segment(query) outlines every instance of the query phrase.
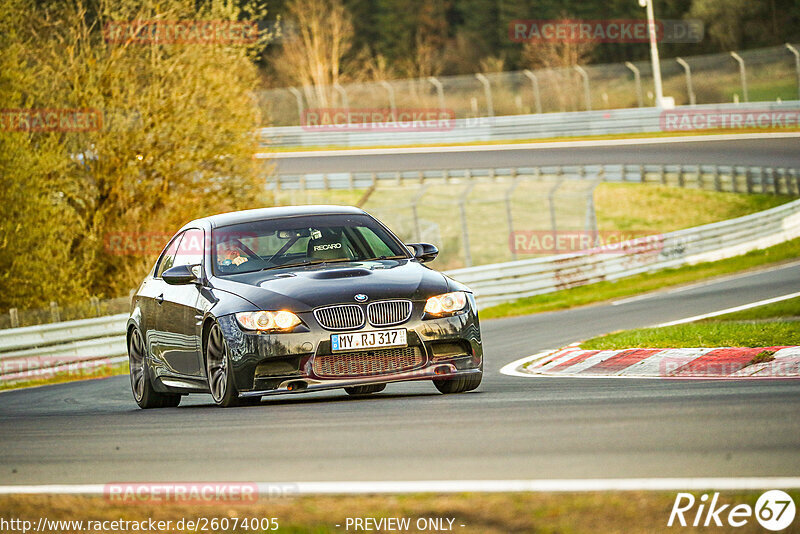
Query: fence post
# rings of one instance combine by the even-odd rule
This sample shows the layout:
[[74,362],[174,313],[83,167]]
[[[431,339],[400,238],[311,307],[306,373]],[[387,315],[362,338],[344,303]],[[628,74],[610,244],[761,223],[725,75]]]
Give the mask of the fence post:
[[492,98],[491,86],[489,80],[483,73],[478,73],[474,75],[483,85],[486,99],[487,103],[487,113],[489,118],[494,117],[493,103]]
[[565,179],[560,168],[559,169],[559,177],[556,182],[556,183],[548,192],[548,201],[550,213],[551,225],[551,229],[553,234],[554,246],[554,252],[558,254],[558,238],[556,212],[554,202],[554,198],[557,190],[561,186]]
[[412,200],[411,206],[412,210],[412,214],[414,221],[414,225],[416,237],[416,241],[419,242],[421,241],[421,229],[419,221],[418,212],[418,204],[424,195],[426,189],[429,185],[423,183],[415,196]]
[[393,122],[397,122],[396,113],[396,105],[394,89],[386,80],[382,80],[378,83],[387,90],[389,97],[390,109]]
[[580,74],[583,80],[584,92],[585,103],[585,107],[587,111],[592,111],[591,99],[590,86],[588,74],[584,68],[578,65],[573,65],[574,69]]
[[61,321],[60,314],[60,310],[58,304],[54,301],[50,301],[50,308],[51,322],[56,323]]
[[748,94],[748,90],[746,78],[746,74],[745,63],[742,57],[735,52],[731,51],[730,54],[733,59],[736,60],[739,65],[741,84],[742,85],[743,97],[744,102],[749,102]]
[[11,328],[15,328],[19,327],[19,321],[18,312],[17,308],[11,308],[10,310],[9,308],[10,322],[10,326]]
[[626,61],[625,66],[633,72],[635,80],[638,107],[643,107],[643,97],[641,81],[640,71],[631,61]]
[[[349,111],[349,102],[348,98],[347,93],[343,86],[337,82],[333,84],[334,89],[340,94],[344,108]],[[348,112],[347,124],[350,124],[350,118]]]
[[475,185],[474,181],[470,180],[470,181],[459,199],[459,204],[465,253],[465,263],[467,267],[472,267],[472,260],[471,256],[466,211],[466,201],[468,196]]
[[533,93],[534,97],[534,101],[536,113],[540,114],[542,113],[541,98],[538,80],[537,76],[530,70],[527,69],[523,71],[526,77],[527,77],[531,80]]
[[745,167],[746,192],[749,194],[753,194],[753,183],[751,174],[750,169],[749,167]]
[[289,91],[295,96],[298,109],[299,124],[302,126],[303,124],[303,115],[304,109],[302,95],[298,89],[294,87],[289,87]]
[[434,86],[437,92],[438,99],[440,111],[445,110],[445,103],[444,98],[443,87],[440,81],[434,76],[431,76],[427,78],[430,83]]
[[98,318],[101,314],[100,305],[98,297],[94,296],[93,296],[91,297],[90,298],[90,305],[93,309],[95,314]]
[[592,239],[592,247],[598,246],[598,231],[596,213],[594,199],[594,194],[597,187],[603,180],[602,171],[597,174],[586,194],[586,203],[587,203],[585,219],[585,227],[586,231],[591,233]]
[[795,47],[788,43],[784,44],[788,50],[794,55],[795,61],[795,67],[797,80],[798,90],[798,99],[800,99],[800,52]]
[[677,56],[676,61],[684,68],[685,72],[687,91],[690,105],[693,106],[696,104],[696,97],[693,88],[692,80],[691,69],[689,65],[686,61]]
[[[512,171],[513,179],[511,186],[505,190],[505,203],[507,220],[509,231],[509,243],[512,244],[514,229],[512,204],[511,206],[512,199],[512,195],[520,183],[518,173],[517,175],[518,170],[515,167]],[[512,259],[516,261],[517,257],[515,245],[510,245]]]
[[721,179],[720,177],[718,165],[713,165],[713,172],[715,187],[716,192],[721,192],[722,188],[721,187]]

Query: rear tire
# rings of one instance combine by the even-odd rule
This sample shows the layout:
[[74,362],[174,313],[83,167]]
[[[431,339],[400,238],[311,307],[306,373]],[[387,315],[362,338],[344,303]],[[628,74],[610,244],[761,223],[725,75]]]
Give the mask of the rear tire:
[[373,385],[353,386],[344,388],[345,392],[349,395],[354,396],[358,396],[376,393],[382,391],[386,388],[386,384],[375,384]]
[[153,387],[150,377],[148,360],[144,343],[138,328],[133,328],[128,343],[129,365],[130,369],[129,373],[134,399],[139,407],[143,409],[177,407],[181,399],[181,395],[157,392]]
[[446,394],[458,393],[470,391],[476,389],[480,384],[482,380],[482,371],[481,373],[468,375],[449,379],[433,380],[434,385],[441,393]]

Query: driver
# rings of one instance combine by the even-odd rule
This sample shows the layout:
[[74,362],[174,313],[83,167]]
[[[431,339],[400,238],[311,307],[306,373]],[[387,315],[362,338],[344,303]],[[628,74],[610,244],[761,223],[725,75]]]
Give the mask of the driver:
[[228,242],[223,242],[218,244],[218,248],[217,261],[219,266],[229,266],[233,265],[238,266],[248,261],[248,259],[238,247],[232,243]]

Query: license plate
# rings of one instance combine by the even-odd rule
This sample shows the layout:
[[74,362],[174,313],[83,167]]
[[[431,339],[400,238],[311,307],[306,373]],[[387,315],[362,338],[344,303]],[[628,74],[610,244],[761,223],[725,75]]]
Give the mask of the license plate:
[[385,330],[344,334],[335,334],[331,335],[332,351],[340,351],[362,349],[381,347],[402,347],[407,346],[407,329],[394,329],[392,330]]

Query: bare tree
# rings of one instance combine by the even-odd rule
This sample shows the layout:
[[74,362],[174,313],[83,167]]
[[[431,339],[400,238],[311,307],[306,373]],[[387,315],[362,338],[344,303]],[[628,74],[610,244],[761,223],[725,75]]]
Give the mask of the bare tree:
[[315,102],[320,107],[331,107],[335,97],[331,86],[347,78],[344,62],[345,55],[351,50],[354,31],[350,15],[340,0],[291,0],[287,7],[287,17],[294,26],[295,30],[284,35],[282,50],[274,59],[273,66],[284,84],[303,87],[309,101]]

